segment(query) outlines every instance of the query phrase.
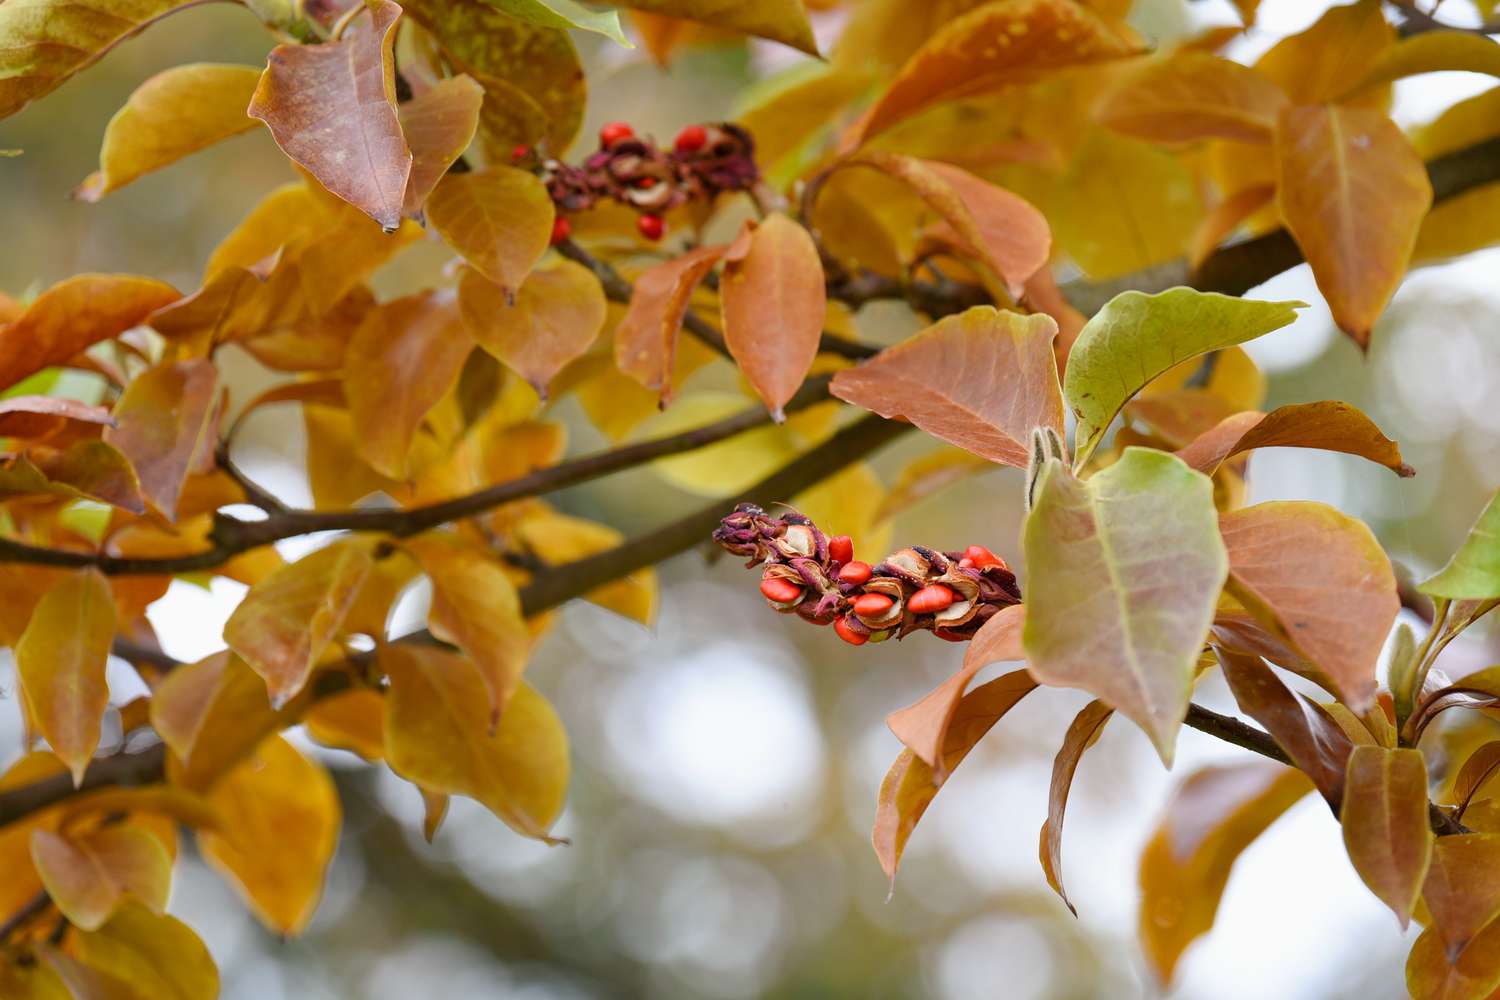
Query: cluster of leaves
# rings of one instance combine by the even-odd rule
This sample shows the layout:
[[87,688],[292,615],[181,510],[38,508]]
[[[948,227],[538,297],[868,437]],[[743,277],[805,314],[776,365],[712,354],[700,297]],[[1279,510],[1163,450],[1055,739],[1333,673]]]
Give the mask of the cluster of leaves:
[[[1398,42],[1377,0],[1337,8],[1249,68],[1216,55],[1233,30],[1149,55],[1120,0],[867,1],[855,8],[827,65],[793,69],[727,135],[756,137],[756,195],[671,202],[671,253],[645,257],[631,208],[600,201],[557,232],[557,165],[527,170],[535,150],[555,165],[578,135],[587,89],[569,29],[624,39],[617,11],[559,0],[245,1],[279,38],[264,66],[180,65],[143,83],[107,127],[98,169],[75,193],[95,202],[146,173],[262,125],[301,176],[268,194],[209,256],[199,287],[186,293],[147,276],[78,274],[23,302],[0,297],[0,642],[14,649],[28,752],[0,778],[0,992],[9,997],[214,996],[218,974],[190,930],[163,913],[180,823],[268,927],[287,935],[307,926],[338,834],[339,804],[326,771],[281,735],[289,727],[388,766],[422,792],[432,837],[451,794],[473,796],[520,834],[550,842],[569,776],[563,725],[522,673],[554,605],[582,596],[646,622],[655,609],[653,563],[702,540],[724,511],[721,501],[637,539],[553,509],[541,494],[647,461],[688,490],[765,502],[787,498],[878,552],[892,513],[995,463],[1026,469],[1025,604],[991,601],[958,675],[891,721],[907,748],[884,784],[874,839],[888,872],[945,774],[1036,682],[1083,688],[1099,697],[1070,728],[1058,761],[1042,860],[1060,893],[1062,811],[1079,757],[1116,709],[1146,730],[1166,762],[1185,718],[1292,762],[1192,774],[1145,855],[1143,937],[1163,979],[1186,944],[1207,928],[1236,851],[1311,785],[1341,810],[1355,867],[1404,920],[1423,898],[1432,922],[1412,958],[1418,996],[1484,996],[1500,977],[1486,833],[1453,835],[1483,815],[1493,749],[1476,753],[1455,814],[1430,810],[1418,739],[1441,711],[1500,703],[1482,674],[1450,685],[1431,664],[1450,639],[1500,599],[1486,529],[1429,585],[1439,611],[1420,651],[1408,635],[1381,701],[1375,663],[1398,606],[1391,566],[1365,527],[1319,504],[1242,505],[1248,451],[1274,445],[1344,450],[1408,474],[1396,447],[1354,408],[1333,401],[1262,410],[1264,381],[1238,345],[1292,322],[1296,305],[1228,298],[1306,257],[1340,325],[1362,344],[1411,261],[1458,253],[1496,240],[1493,93],[1455,107],[1412,141],[1385,117],[1391,79],[1441,69],[1500,71],[1500,44],[1470,33],[1430,29]],[[188,0],[0,0],[0,117],[11,114]],[[625,0],[637,33],[658,58],[728,31],[816,51],[799,1]],[[242,474],[231,458],[236,432],[263,407],[301,407],[314,509],[292,509]],[[184,665],[161,653],[145,613],[175,578],[246,584],[218,654]],[[431,231],[457,258],[431,288],[381,301],[370,288],[377,271]],[[1189,700],[1209,647],[1263,733],[1196,716]],[[853,312],[874,298],[903,300],[932,325],[882,352],[860,342]],[[860,459],[913,425],[948,444],[914,462],[890,492]],[[570,395],[617,448],[572,459],[548,405]],[[250,401],[228,400],[219,371],[230,347],[285,378]],[[390,609],[420,579],[433,590],[426,633],[393,636]],[[134,664],[150,695],[113,704],[104,675],[111,653]],[[1265,660],[1316,682],[1336,700],[1318,706],[1288,691]],[[270,543],[319,531],[342,535],[288,564]],[[1140,289],[1116,296],[1054,278],[1066,266]],[[704,391],[692,377],[735,365],[747,392]],[[968,690],[982,666],[1020,658],[1028,668]]]

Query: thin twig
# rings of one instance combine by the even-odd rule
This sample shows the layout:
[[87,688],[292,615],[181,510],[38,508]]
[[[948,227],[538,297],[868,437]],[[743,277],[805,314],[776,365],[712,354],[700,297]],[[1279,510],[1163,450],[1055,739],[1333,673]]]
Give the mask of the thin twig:
[[288,507],[272,494],[248,477],[232,460],[229,449],[229,441],[221,441],[215,452],[215,461],[218,466],[242,491],[245,495],[247,502],[270,514],[287,512]]
[[50,906],[51,900],[47,891],[43,889],[34,896],[21,908],[0,924],[0,944],[4,944],[18,931],[28,923],[44,914]]

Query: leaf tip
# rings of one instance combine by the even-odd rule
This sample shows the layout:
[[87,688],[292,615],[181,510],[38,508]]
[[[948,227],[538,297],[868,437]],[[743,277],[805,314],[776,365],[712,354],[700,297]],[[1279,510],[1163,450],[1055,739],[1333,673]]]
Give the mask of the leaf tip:
[[1392,470],[1401,478],[1410,478],[1416,475],[1416,469],[1408,463],[1402,462]]

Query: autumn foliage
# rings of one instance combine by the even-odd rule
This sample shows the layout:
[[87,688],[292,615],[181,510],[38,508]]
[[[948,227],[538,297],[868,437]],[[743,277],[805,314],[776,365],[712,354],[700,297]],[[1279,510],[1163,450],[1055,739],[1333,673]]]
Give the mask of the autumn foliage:
[[[1451,679],[1440,654],[1500,602],[1500,494],[1446,567],[1419,585],[1404,580],[1366,525],[1320,502],[1244,503],[1254,452],[1275,446],[1341,452],[1411,477],[1398,445],[1348,402],[1311,399],[1267,409],[1265,380],[1241,345],[1293,324],[1304,303],[1244,297],[1257,284],[1306,261],[1337,325],[1364,350],[1408,269],[1500,241],[1500,91],[1480,94],[1409,133],[1388,117],[1393,80],[1446,69],[1500,75],[1500,43],[1400,2],[1338,5],[1248,66],[1219,55],[1241,26],[1161,45],[1131,27],[1129,0],[835,3],[630,0],[599,6],[563,0],[243,0],[267,30],[265,66],[182,64],[142,82],[104,132],[98,167],[73,194],[107,212],[112,192],[212,145],[263,129],[296,171],[218,242],[193,288],[126,273],[84,273],[0,305],[0,640],[14,655],[27,751],[0,776],[0,998],[215,997],[220,984],[207,948],[165,908],[182,829],[268,929],[294,936],[312,919],[340,830],[340,798],[325,768],[283,735],[293,727],[391,770],[421,793],[431,840],[453,795],[473,797],[518,835],[554,844],[571,774],[567,723],[524,675],[530,652],[560,604],[581,597],[648,624],[657,605],[654,563],[710,540],[759,567],[759,590],[773,608],[856,646],[951,639],[956,673],[888,721],[903,745],[874,803],[873,848],[891,879],[924,811],[976,744],[1039,685],[1081,689],[1094,698],[1058,739],[1040,873],[1064,901],[1064,818],[1074,770],[1113,714],[1142,730],[1167,768],[1184,724],[1245,748],[1245,760],[1184,773],[1140,859],[1140,947],[1163,985],[1193,941],[1210,930],[1234,859],[1292,804],[1315,792],[1339,820],[1353,868],[1401,924],[1420,923],[1406,982],[1417,999],[1484,1000],[1500,985],[1500,745],[1423,740],[1441,718],[1500,707],[1500,667]],[[833,49],[777,79],[733,122],[687,122],[663,140],[618,121],[580,137],[588,86],[571,32],[596,32],[668,64],[681,49],[743,35],[814,55],[819,18]],[[180,0],[0,0],[0,119],[38,100],[140,30],[169,31]],[[945,553],[914,537],[891,549],[891,516],[994,465],[1010,467],[1025,515],[1018,566],[976,544]],[[712,502],[636,537],[552,507],[545,494],[646,463]],[[175,579],[246,584],[216,654],[184,664],[163,653],[145,613]],[[235,464],[236,431],[259,409],[301,408],[313,507],[290,507]],[[380,299],[370,285],[380,268],[417,245],[444,246],[449,262],[432,286]],[[864,458],[913,432],[939,441],[887,490]],[[888,345],[861,336],[859,310],[877,300],[905,305],[920,331]],[[230,398],[219,365],[231,345],[279,378],[256,398]],[[573,398],[613,446],[574,455],[550,406]],[[432,589],[425,630],[393,635],[391,609],[421,580]],[[1195,684],[1222,672],[1245,719],[1194,704]],[[105,681],[111,655],[134,666],[150,695],[121,703]],[[329,541],[288,563],[272,544],[319,533]],[[699,371],[729,373],[739,390],[697,389]],[[1425,638],[1396,620],[1403,605],[1427,621]]]

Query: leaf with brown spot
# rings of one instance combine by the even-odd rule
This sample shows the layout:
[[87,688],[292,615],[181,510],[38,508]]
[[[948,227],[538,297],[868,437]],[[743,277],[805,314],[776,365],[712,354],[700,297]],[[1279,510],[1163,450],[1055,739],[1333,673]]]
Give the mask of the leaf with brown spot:
[[256,127],[255,120],[246,113],[260,77],[260,71],[250,66],[197,63],[173,67],[150,78],[134,91],[106,127],[100,155],[100,168],[80,184],[72,196],[92,203],[145,174],[161,168],[195,152]]
[[945,724],[941,746],[941,775],[908,748],[900,753],[881,783],[872,835],[872,844],[883,869],[893,884],[904,848],[916,825],[942,785],[945,775],[951,773],[990,729],[1036,685],[1024,670],[1012,672],[978,687],[953,702],[950,720]]
[[1349,756],[1341,812],[1344,840],[1351,862],[1371,891],[1392,909],[1404,929],[1420,896],[1432,854],[1434,835],[1429,823],[1426,764],[1420,751],[1410,748],[1390,749],[1374,746],[1355,746]]
[[1205,767],[1189,775],[1176,789],[1141,856],[1139,874],[1141,896],[1137,926],[1141,944],[1159,984],[1170,985],[1179,959],[1190,944],[1213,927],[1218,907],[1233,866],[1242,852],[1313,787],[1302,772],[1272,762],[1253,761]]
[[1097,119],[1110,128],[1140,138],[1164,143],[1197,141],[1210,138],[1266,143],[1272,141],[1279,111],[1288,101],[1280,87],[1253,69],[1213,54],[1188,50],[1149,64],[1111,92],[1096,112]]
[[295,162],[307,169],[326,189],[370,216],[387,232],[394,232],[401,222],[404,193],[412,166],[412,155],[403,136],[396,110],[393,47],[401,7],[389,0],[369,0],[371,24],[355,23],[347,38],[318,45],[282,44],[273,49],[247,113],[265,122],[277,144]]
[[1062,832],[1067,802],[1076,770],[1084,752],[1096,742],[1115,709],[1101,701],[1092,701],[1078,714],[1070,725],[1054,761],[1049,792],[1048,815],[1040,830],[1039,858],[1048,883],[1076,917],[1077,909],[1067,895],[1062,882]]
[[1305,501],[1263,503],[1221,515],[1219,528],[1230,558],[1230,590],[1255,616],[1289,646],[1319,668],[1333,682],[1335,694],[1357,715],[1374,705],[1378,659],[1401,606],[1396,580],[1387,556],[1367,526],[1327,505]]
[[511,298],[504,289],[477,271],[466,269],[459,286],[459,300],[464,326],[482,348],[530,383],[544,401],[548,398],[548,383],[566,365],[584,354],[601,333],[608,307],[601,284],[587,268],[568,260],[561,260],[529,273]]
[[801,385],[816,356],[826,314],[826,294],[823,268],[816,245],[803,227],[778,211],[756,225],[750,221],[724,255],[725,266],[720,286],[724,339],[737,365],[778,422],[783,419],[783,407]]
[[104,431],[104,440],[120,450],[132,462],[146,498],[169,519],[175,520],[178,499],[189,474],[211,461],[215,444],[217,372],[211,360],[199,359],[158,364],[140,374],[128,384],[114,409],[115,426]]
[[449,245],[464,257],[473,268],[508,293],[513,295],[549,246],[554,216],[553,204],[542,182],[533,173],[509,167],[495,166],[482,171],[446,175],[427,199],[428,220]]
[[403,213],[408,216],[418,216],[428,196],[452,165],[470,145],[477,130],[484,89],[468,75],[459,75],[441,80],[398,107],[398,116],[404,137],[412,154],[412,164],[403,199]]
[[396,480],[406,479],[413,439],[427,414],[453,387],[474,344],[461,318],[457,298],[451,290],[435,289],[386,302],[369,311],[354,333],[347,350],[344,388],[351,416],[361,432],[354,438],[360,454],[377,472]]
[[697,248],[650,268],[636,278],[629,306],[614,331],[614,355],[617,368],[648,389],[659,393],[663,408],[670,402],[677,340],[693,292],[724,254],[725,246],[706,246]]
[[915,336],[885,350],[865,364],[836,372],[829,391],[839,398],[890,418],[904,418],[931,434],[992,461],[1020,468],[1028,466],[1031,432],[1037,427],[1063,433],[1063,407],[1052,344],[1058,330],[1054,321],[1044,314],[1024,315],[980,305],[941,320]]
[[1339,326],[1365,349],[1373,326],[1406,273],[1422,220],[1432,203],[1432,190],[1423,162],[1399,128],[1380,111],[1331,105],[1287,108],[1280,115],[1275,144],[1278,173],[1278,207],[1287,227],[1305,256]]
[[116,623],[115,604],[107,580],[97,569],[76,570],[63,577],[43,595],[15,648],[16,667],[28,715],[59,758],[68,766],[77,785],[99,744],[102,717],[109,701],[105,670]]
[[94,931],[105,923],[126,896],[133,897],[156,914],[164,912],[170,887],[172,859],[160,841],[141,827],[115,824],[66,837],[41,828],[32,832],[31,851],[34,864],[52,900],[69,922],[86,931]]
[[1253,410],[1228,416],[1178,451],[1177,455],[1190,466],[1211,475],[1225,460],[1255,448],[1272,447],[1312,448],[1355,455],[1384,466],[1404,477],[1414,475],[1416,471],[1404,463],[1397,443],[1386,437],[1366,415],[1352,405],[1338,400],[1282,406],[1266,414]]
[[64,363],[93,344],[114,337],[142,323],[153,312],[178,299],[180,294],[168,284],[151,279],[127,275],[81,274],[61,281],[40,294],[19,316],[0,326],[0,389],[4,389],[45,368]]

